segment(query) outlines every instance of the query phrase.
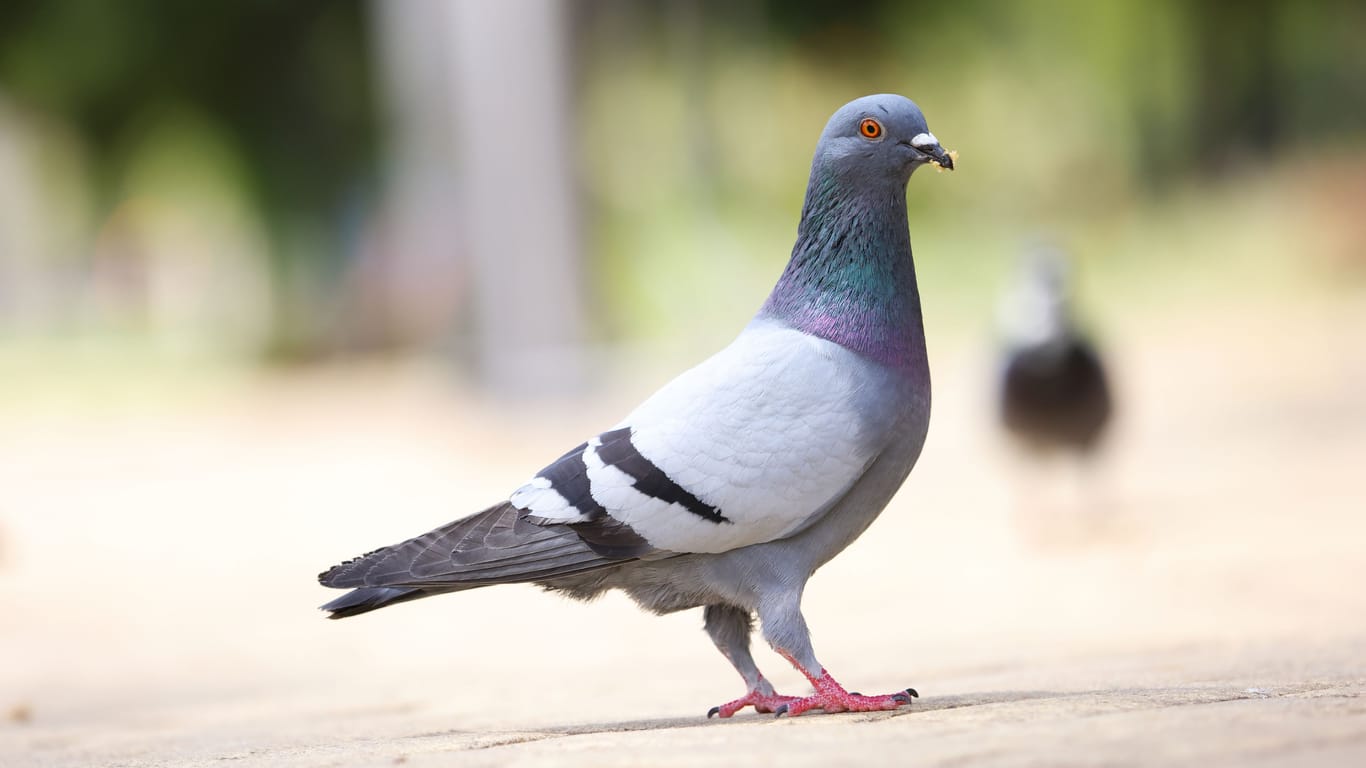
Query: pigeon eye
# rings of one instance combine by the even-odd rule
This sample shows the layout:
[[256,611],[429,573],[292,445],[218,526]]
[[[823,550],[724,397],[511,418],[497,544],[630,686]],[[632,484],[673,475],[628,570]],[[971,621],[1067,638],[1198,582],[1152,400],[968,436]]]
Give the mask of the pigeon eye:
[[862,136],[869,139],[878,139],[883,133],[883,127],[878,121],[872,118],[864,118],[859,125],[859,131]]

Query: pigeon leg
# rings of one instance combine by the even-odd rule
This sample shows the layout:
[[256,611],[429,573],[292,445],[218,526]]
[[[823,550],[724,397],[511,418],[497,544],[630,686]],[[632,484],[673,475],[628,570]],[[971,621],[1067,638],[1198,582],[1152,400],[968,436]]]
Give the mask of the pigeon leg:
[[777,716],[796,716],[814,709],[820,709],[828,713],[839,712],[857,712],[891,710],[910,703],[918,694],[914,689],[878,696],[867,696],[849,692],[833,678],[815,658],[806,624],[800,613],[800,595],[781,598],[759,609],[765,636],[774,649],[807,677],[815,690],[814,695],[798,698],[780,705],[774,711]]
[[770,683],[763,677],[753,659],[749,647],[750,636],[752,632],[752,618],[750,612],[728,605],[718,604],[707,606],[704,612],[705,628],[718,649],[732,664],[745,681],[747,692],[745,696],[713,708],[708,713],[709,718],[716,715],[727,719],[747,706],[753,706],[760,713],[773,713],[782,705],[797,701],[798,697],[778,695]]

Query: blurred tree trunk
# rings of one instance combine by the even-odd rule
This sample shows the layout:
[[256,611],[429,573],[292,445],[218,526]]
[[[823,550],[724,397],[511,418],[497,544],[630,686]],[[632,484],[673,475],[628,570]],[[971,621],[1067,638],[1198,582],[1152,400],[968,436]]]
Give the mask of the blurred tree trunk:
[[482,380],[497,393],[513,396],[572,390],[580,385],[583,373],[584,301],[583,270],[572,167],[574,151],[567,7],[553,0],[490,0],[449,5],[455,94],[453,106],[457,129],[465,236],[473,272],[477,362]]
[[471,297],[468,250],[462,239],[459,142],[449,12],[444,3],[372,1],[374,30],[381,81],[380,94],[387,127],[385,161],[387,170],[378,236],[362,258],[347,290],[355,311],[348,314],[348,344],[363,349],[428,348],[444,343],[452,328],[469,321],[465,306]]
[[584,326],[583,275],[572,169],[573,123],[570,105],[569,38],[565,8],[553,0],[472,0],[456,3],[377,2],[373,6],[383,67],[389,126],[388,180],[380,240],[353,281],[352,292],[365,319],[356,339],[363,346],[439,345],[471,354],[480,381],[499,394],[515,396],[570,390],[581,382]]

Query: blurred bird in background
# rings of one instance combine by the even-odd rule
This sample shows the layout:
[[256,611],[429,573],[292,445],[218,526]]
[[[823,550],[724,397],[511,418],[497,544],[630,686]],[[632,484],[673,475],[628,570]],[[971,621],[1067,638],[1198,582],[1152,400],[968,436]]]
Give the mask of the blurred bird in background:
[[[1095,344],[1079,329],[1072,310],[1072,266],[1066,255],[1055,247],[1038,245],[1023,252],[1015,281],[1005,294],[1000,313],[1004,350],[999,380],[998,405],[1001,422],[1027,460],[1033,462],[1028,480],[1037,482],[1041,461],[1060,456],[1078,466],[1078,479],[1085,483],[1089,467],[1111,420],[1114,405],[1105,365]],[[1038,497],[1038,482],[1023,483],[1021,494],[1031,501]],[[1094,494],[1082,499],[1083,503],[1095,502]]]

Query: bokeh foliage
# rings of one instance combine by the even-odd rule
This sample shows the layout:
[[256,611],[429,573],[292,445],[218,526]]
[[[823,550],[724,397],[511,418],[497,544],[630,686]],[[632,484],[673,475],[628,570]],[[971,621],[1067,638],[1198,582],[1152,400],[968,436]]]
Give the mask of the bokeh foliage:
[[[1350,0],[1196,0],[966,0],[954,3],[890,0],[857,3],[585,0],[572,5],[581,159],[600,335],[618,339],[696,326],[691,310],[726,328],[749,313],[787,252],[814,139],[830,110],[861,93],[898,90],[920,101],[941,139],[962,152],[962,171],[941,183],[914,182],[912,213],[918,248],[940,256],[923,265],[946,305],[980,315],[1003,258],[1025,238],[1045,236],[1104,257],[1098,273],[1114,287],[1141,271],[1134,264],[1163,263],[1179,276],[1188,261],[1265,225],[1254,191],[1278,186],[1260,175],[1326,157],[1355,169],[1366,126],[1366,5]],[[88,165],[95,222],[133,189],[174,175],[144,169],[210,169],[265,234],[264,257],[273,310],[264,354],[296,356],[326,351],[338,284],[382,182],[383,121],[376,88],[375,15],[365,3],[324,1],[10,0],[0,5],[0,97],[61,124]],[[1188,242],[1169,238],[1189,211],[1229,227]],[[1259,243],[1293,242],[1322,221],[1293,218]],[[1325,188],[1356,190],[1351,171]],[[1350,233],[1337,250],[1357,247]]]
[[365,6],[358,2],[234,0],[185,3],[151,0],[108,3],[97,0],[10,0],[0,5],[0,92],[29,108],[61,117],[76,129],[92,157],[95,205],[103,209],[116,204],[137,146],[166,122],[202,126],[220,140],[213,143],[240,171],[247,195],[270,237],[269,264],[281,314],[269,351],[287,354],[306,352],[311,340],[296,316],[315,307],[295,307],[318,290],[308,284],[332,280],[346,252],[338,223],[359,193],[371,186],[376,172],[377,120]]

